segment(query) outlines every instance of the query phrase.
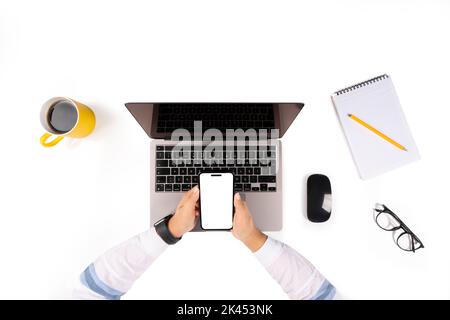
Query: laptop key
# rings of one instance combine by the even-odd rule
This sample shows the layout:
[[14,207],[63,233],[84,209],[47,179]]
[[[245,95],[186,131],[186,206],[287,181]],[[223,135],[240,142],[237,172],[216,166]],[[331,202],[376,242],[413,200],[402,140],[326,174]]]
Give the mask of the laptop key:
[[156,158],[159,159],[164,159],[164,152],[156,152]]
[[189,191],[191,187],[191,185],[189,184],[182,184],[182,191]]
[[173,175],[174,176],[179,174],[179,169],[177,168],[171,168],[171,175]]
[[276,176],[258,176],[258,182],[263,183],[275,183],[276,181]]
[[196,168],[196,175],[200,175],[198,174],[202,173],[203,168]]
[[165,155],[165,159],[171,159],[171,152],[166,152],[164,153]]
[[176,176],[175,181],[177,183],[182,183],[183,179],[183,177],[181,176]]
[[181,187],[180,184],[174,184],[173,187],[173,191],[181,191]]
[[191,183],[191,177],[189,176],[184,176],[183,182],[186,183]]
[[156,178],[156,182],[159,183],[166,183],[166,176],[157,176]]
[[159,151],[163,151],[164,150],[164,146],[156,146],[156,150]]
[[238,168],[237,171],[238,174],[241,175],[245,174],[245,168]]
[[168,160],[156,160],[156,167],[168,167]]
[[203,153],[199,151],[200,152],[195,152],[194,155],[194,159],[199,160],[203,159]]
[[266,184],[261,183],[260,186],[260,190],[263,191],[267,191],[267,189],[268,185]]
[[249,176],[242,176],[241,181],[244,183],[248,183],[249,181]]
[[187,169],[185,168],[180,168],[179,172],[181,176],[182,175],[186,175],[187,173]]
[[244,191],[251,191],[251,184],[244,184]]
[[235,161],[233,160],[226,160],[226,165],[229,167],[231,167],[235,165]]
[[168,176],[167,179],[167,183],[174,183],[175,181],[175,177],[173,176]]
[[261,173],[261,168],[257,167],[259,168],[254,168],[254,174],[256,175],[260,175]]
[[237,183],[241,182],[241,176],[234,176],[234,182]]
[[252,191],[259,191],[259,187],[252,187]]
[[196,172],[195,168],[188,168],[188,174],[191,175],[195,175],[195,170]]
[[156,191],[164,191],[164,185],[162,184],[157,184],[156,187]]
[[246,172],[247,175],[252,175],[253,173],[253,168],[246,168],[245,172]]
[[192,183],[197,184],[199,183],[199,177],[197,176],[192,176]]
[[165,191],[172,191],[172,184],[166,184],[165,187]]
[[234,190],[235,192],[239,192],[243,190],[243,185],[241,184],[236,184],[235,182],[234,186]]
[[276,191],[276,187],[269,187],[268,190],[273,192]]
[[253,183],[257,183],[257,176],[253,175],[251,176],[250,177],[250,182]]
[[170,168],[157,168],[156,170],[156,174],[157,176],[160,175],[169,175],[170,173]]

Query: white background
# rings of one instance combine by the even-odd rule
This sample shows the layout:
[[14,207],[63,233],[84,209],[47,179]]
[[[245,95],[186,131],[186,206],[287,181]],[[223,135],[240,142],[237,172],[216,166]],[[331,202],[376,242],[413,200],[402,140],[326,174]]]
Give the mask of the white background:
[[[273,236],[286,242],[311,260],[346,298],[450,298],[449,132],[450,1],[255,1],[110,1],[42,1],[0,0],[0,133],[2,138],[0,176],[0,298],[70,298],[73,279],[102,252],[149,227],[149,139],[122,104],[129,101],[273,101],[305,102],[306,106],[283,139],[284,173],[284,229]],[[287,298],[247,249],[228,233],[187,234],[181,242],[167,250],[124,298]],[[330,100],[332,91],[384,73],[391,75],[422,157],[420,161],[369,181],[359,179]],[[97,128],[89,138],[81,141],[65,140],[53,148],[45,149],[38,144],[42,130],[39,120],[39,108],[48,98],[61,95],[72,97],[91,106],[97,114]],[[426,248],[416,253],[406,253],[395,247],[390,234],[379,229],[373,222],[371,208],[375,202],[385,203],[393,209],[423,241]],[[312,225],[305,217],[305,179],[309,173],[326,173],[332,180],[334,212],[328,223]]]

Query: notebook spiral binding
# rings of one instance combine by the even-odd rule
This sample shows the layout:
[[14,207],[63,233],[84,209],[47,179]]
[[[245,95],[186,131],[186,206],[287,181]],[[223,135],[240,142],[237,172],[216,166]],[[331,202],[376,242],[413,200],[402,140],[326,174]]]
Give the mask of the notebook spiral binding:
[[335,95],[339,95],[350,92],[352,91],[366,86],[377,82],[386,79],[390,77],[386,74],[364,81],[359,83],[352,86],[347,87],[336,92],[335,91]]

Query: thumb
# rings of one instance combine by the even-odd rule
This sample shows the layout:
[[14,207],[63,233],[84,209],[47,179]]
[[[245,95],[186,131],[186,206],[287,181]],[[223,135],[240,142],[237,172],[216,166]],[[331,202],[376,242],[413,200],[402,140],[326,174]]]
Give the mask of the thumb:
[[244,199],[243,201],[239,193],[236,193],[234,197],[234,205],[237,211],[239,211],[245,209],[246,205]]
[[191,205],[195,207],[196,204],[199,198],[199,190],[198,186],[194,186],[189,192],[186,199],[186,204]]

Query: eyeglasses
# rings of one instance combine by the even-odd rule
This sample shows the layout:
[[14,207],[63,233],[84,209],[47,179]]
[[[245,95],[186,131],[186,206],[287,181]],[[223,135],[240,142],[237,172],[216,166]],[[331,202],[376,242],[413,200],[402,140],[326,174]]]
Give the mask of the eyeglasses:
[[405,251],[410,251],[414,252],[419,249],[424,247],[423,243],[420,240],[403,222],[399,217],[383,204],[376,203],[374,210],[374,219],[378,226],[384,230],[393,232],[393,238],[395,242],[399,248]]

